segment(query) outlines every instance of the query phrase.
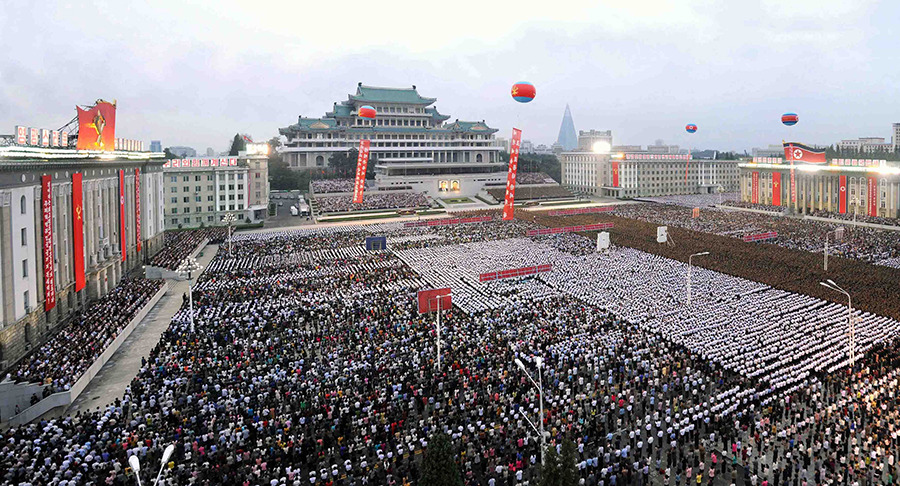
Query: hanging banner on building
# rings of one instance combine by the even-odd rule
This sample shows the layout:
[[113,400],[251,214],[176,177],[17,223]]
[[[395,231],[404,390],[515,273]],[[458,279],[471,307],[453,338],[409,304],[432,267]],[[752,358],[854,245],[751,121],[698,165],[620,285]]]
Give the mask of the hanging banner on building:
[[841,175],[839,178],[839,213],[844,215],[847,211],[847,176]]
[[877,216],[877,178],[873,177],[869,177],[868,180],[868,215],[873,217]]
[[759,204],[759,172],[757,171],[752,172],[751,197],[751,203],[755,204]]
[[612,170],[612,185],[615,187],[620,187],[619,184],[619,162],[611,162]]
[[795,175],[795,169],[792,167],[790,170],[790,195],[792,204],[796,204],[797,200],[796,180]]
[[502,220],[510,220],[514,219],[514,200],[516,184],[516,179],[518,159],[521,141],[521,129],[513,128],[510,146],[509,163],[508,174]]
[[86,110],[76,106],[78,117],[79,132],[77,146],[77,150],[115,151],[115,126],[116,104],[100,100],[96,105]]
[[782,178],[782,174],[779,172],[772,172],[772,205],[777,206],[781,206],[781,196],[782,186],[781,182]]
[[126,244],[127,240],[125,230],[126,225],[125,220],[125,193],[124,174],[124,170],[119,170],[119,220],[120,225],[119,232],[120,238],[121,260],[126,262],[127,248]]
[[41,179],[42,183],[42,202],[41,206],[42,210],[43,256],[44,280],[44,310],[48,311],[54,307],[56,303],[54,272],[53,237],[52,230],[52,198],[51,175],[43,175]]
[[803,144],[790,142],[783,142],[783,147],[785,155],[785,158],[794,162],[801,162],[821,164],[826,163],[826,153],[824,149],[817,149]]
[[369,158],[370,140],[361,140],[359,145],[358,156],[353,196],[352,203],[362,203],[366,177],[367,166]]
[[139,168],[135,168],[135,224],[136,246],[136,251],[141,253],[142,246],[141,223],[141,203],[140,184],[141,180]]
[[75,291],[77,292],[83,289],[86,285],[84,250],[84,232],[83,219],[84,215],[83,200],[83,189],[82,182],[83,178],[81,173],[74,173],[72,177],[73,188],[72,195],[73,219],[73,243],[74,257]]

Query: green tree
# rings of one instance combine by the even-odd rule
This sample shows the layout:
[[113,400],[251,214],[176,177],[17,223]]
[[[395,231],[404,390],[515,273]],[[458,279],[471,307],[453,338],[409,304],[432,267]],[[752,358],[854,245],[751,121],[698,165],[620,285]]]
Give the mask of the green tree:
[[423,470],[420,483],[432,486],[462,486],[463,483],[459,468],[454,459],[454,455],[449,438],[446,434],[441,433],[432,437],[428,445],[423,462]]
[[561,473],[560,456],[558,455],[554,446],[548,446],[544,453],[543,463],[541,467],[540,482],[540,486],[561,486]]
[[576,447],[573,441],[565,439],[562,444],[562,448],[559,468],[560,486],[577,486],[579,478],[576,462]]
[[165,148],[164,151],[165,155],[165,159],[179,159],[180,157],[172,152],[171,153],[170,148]]
[[328,165],[332,170],[334,175],[341,178],[353,177],[355,174],[358,156],[358,149],[352,149],[346,152],[334,152],[328,161]]
[[229,153],[230,156],[235,156],[239,155],[239,152],[246,150],[246,143],[240,134],[236,134],[233,139]]

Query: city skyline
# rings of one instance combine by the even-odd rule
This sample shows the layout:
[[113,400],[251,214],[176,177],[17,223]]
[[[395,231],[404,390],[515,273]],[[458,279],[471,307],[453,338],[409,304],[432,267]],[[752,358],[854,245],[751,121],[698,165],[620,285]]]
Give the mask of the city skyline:
[[[889,33],[890,20],[900,14],[897,4],[851,1],[735,4],[722,1],[678,3],[653,1],[622,5],[582,2],[534,8],[524,17],[510,15],[506,6],[469,3],[430,22],[439,31],[455,32],[453,36],[410,36],[401,29],[384,29],[364,43],[332,34],[334,22],[312,22],[297,30],[291,11],[322,19],[334,18],[348,6],[303,6],[269,1],[249,7],[237,2],[224,2],[214,11],[173,2],[144,5],[98,1],[78,10],[55,2],[40,11],[21,4],[9,5],[0,19],[6,56],[0,62],[0,126],[8,133],[15,124],[60,127],[74,115],[73,107],[101,98],[119,101],[119,132],[126,138],[166,141],[165,145],[224,148],[236,131],[261,140],[275,136],[281,120],[324,112],[354,84],[399,87],[415,85],[440,99],[438,106],[465,120],[489,119],[505,138],[513,126],[522,128],[524,137],[550,146],[558,134],[560,112],[568,101],[578,119],[576,129],[611,128],[623,144],[645,144],[657,138],[684,146],[743,151],[788,139],[828,145],[859,137],[890,137],[891,124],[900,121],[898,89],[890,82],[899,74]],[[367,14],[366,22],[387,26],[415,18],[420,9],[412,2],[398,2]],[[510,86],[521,79],[534,83],[538,93],[533,103],[517,104],[509,96]],[[799,114],[801,122],[788,130],[778,119],[788,110]],[[134,31],[137,23],[156,25],[154,32]],[[686,122],[699,125],[697,134],[685,134],[683,128]],[[233,32],[251,32],[251,43]],[[59,56],[60,52],[79,52],[78,57]],[[478,8],[477,19],[465,13]]]

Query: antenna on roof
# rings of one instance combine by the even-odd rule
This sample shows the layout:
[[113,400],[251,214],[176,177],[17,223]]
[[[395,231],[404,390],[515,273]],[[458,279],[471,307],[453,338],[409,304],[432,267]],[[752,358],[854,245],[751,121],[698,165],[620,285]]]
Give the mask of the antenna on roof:
[[416,89],[416,85],[412,85],[412,89],[416,90],[414,89]]
[[358,87],[361,87],[362,86],[362,82],[359,82],[358,85]]

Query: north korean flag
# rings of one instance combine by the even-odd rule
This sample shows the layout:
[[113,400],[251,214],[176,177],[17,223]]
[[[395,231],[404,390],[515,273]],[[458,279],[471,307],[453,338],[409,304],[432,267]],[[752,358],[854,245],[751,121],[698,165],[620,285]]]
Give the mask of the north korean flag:
[[816,163],[817,164],[826,163],[826,155],[824,149],[816,149],[800,143],[784,142],[783,144],[785,159],[796,162]]

